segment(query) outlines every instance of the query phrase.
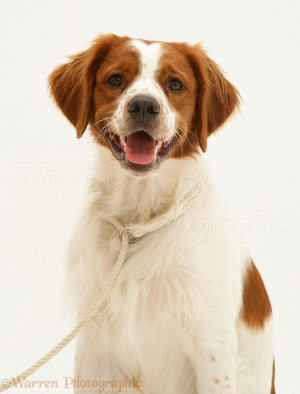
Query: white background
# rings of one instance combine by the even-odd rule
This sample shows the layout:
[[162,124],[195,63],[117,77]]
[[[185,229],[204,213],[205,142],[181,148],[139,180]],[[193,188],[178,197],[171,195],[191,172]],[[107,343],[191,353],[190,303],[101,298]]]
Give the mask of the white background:
[[[72,127],[53,105],[47,91],[46,77],[56,65],[66,61],[66,56],[85,49],[97,34],[111,32],[117,34],[156,40],[201,42],[210,56],[220,64],[242,95],[244,102],[239,113],[215,136],[210,138],[207,156],[217,181],[227,195],[234,219],[263,277],[272,302],[275,320],[275,343],[277,394],[299,394],[300,349],[299,336],[300,329],[299,170],[299,26],[295,21],[300,8],[296,1],[175,0],[171,1],[143,0],[130,1],[88,0],[0,0],[0,186],[0,259],[1,265],[0,326],[0,379],[12,376],[27,368],[54,345],[72,326],[68,311],[60,308],[66,245],[81,210],[90,173],[90,145],[88,135],[77,141]],[[28,390],[39,393],[66,393],[63,377],[72,376],[74,343],[31,378],[58,381],[59,388]],[[12,393],[23,393],[24,389],[12,389]]]

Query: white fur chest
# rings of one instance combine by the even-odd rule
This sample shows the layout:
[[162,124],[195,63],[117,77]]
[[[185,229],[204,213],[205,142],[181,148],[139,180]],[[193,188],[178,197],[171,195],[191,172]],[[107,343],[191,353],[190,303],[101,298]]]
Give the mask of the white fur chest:
[[[184,214],[155,231],[146,234],[135,242],[130,243],[125,263],[107,301],[86,331],[91,345],[113,365],[116,375],[135,376],[142,376],[144,387],[153,387],[153,376],[158,379],[167,392],[171,392],[184,382],[180,392],[192,393],[195,384],[188,360],[192,358],[195,340],[202,342],[204,347],[213,353],[214,344],[211,340],[235,344],[234,325],[237,315],[241,298],[240,267],[240,252],[236,242],[222,228],[220,218],[225,219],[222,205],[211,187],[209,192]],[[77,305],[80,315],[84,313],[87,306],[91,304],[107,280],[117,258],[121,245],[119,231],[103,219],[102,214],[98,213],[99,202],[94,198],[87,208],[71,243],[72,250],[69,261],[73,293],[77,293]],[[174,382],[162,381],[162,370],[166,370],[166,376],[179,376]]]

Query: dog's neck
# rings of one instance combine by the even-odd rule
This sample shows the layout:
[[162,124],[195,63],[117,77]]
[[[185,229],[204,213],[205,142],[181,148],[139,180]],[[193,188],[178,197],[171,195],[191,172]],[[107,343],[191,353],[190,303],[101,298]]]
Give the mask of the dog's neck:
[[143,224],[167,211],[174,204],[180,205],[190,195],[200,192],[204,194],[207,192],[210,181],[209,173],[206,163],[201,154],[197,154],[192,157],[188,157],[177,159],[169,159],[161,165],[158,170],[146,176],[134,176],[127,170],[122,168],[119,162],[112,155],[110,151],[103,147],[99,147],[98,150],[94,176],[91,183],[90,188],[93,204],[97,204],[100,211],[115,217],[125,224],[134,224],[138,223]]

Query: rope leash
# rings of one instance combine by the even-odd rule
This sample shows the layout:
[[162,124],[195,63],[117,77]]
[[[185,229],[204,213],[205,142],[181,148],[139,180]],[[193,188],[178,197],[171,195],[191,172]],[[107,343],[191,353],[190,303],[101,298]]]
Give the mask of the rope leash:
[[39,369],[48,362],[71,342],[95,314],[107,295],[108,295],[120,271],[125,260],[128,248],[128,232],[123,230],[121,234],[122,240],[121,249],[116,263],[109,279],[97,298],[92,305],[91,305],[82,319],[67,336],[66,336],[51,350],[32,366],[14,378],[5,380],[2,381],[2,387],[0,387],[0,392],[7,390],[14,385],[27,378]]
[[113,269],[110,277],[103,288],[98,297],[89,308],[82,319],[73,329],[70,333],[61,340],[58,344],[39,360],[29,368],[14,378],[2,380],[2,383],[0,389],[0,393],[5,391],[27,378],[38,370],[47,363],[70,343],[86,325],[92,318],[95,314],[107,295],[109,294],[120,272],[125,260],[129,244],[129,233],[131,233],[134,237],[139,238],[147,233],[154,231],[168,223],[176,219],[184,213],[199,200],[199,193],[195,193],[190,199],[185,198],[182,204],[174,207],[158,218],[152,220],[146,224],[123,227],[118,220],[112,217],[104,218],[118,229],[121,235],[121,249],[116,263]]

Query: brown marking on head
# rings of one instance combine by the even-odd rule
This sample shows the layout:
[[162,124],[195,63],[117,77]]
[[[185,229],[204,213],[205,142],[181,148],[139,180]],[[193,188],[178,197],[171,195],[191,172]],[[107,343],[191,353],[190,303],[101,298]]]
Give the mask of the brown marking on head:
[[218,129],[239,106],[239,94],[235,87],[226,79],[222,70],[213,60],[208,57],[205,51],[201,48],[199,44],[192,46],[185,43],[170,43],[171,48],[175,49],[184,56],[185,63],[180,62],[180,57],[174,58],[174,64],[179,64],[181,72],[186,73],[186,77],[196,83],[196,92],[193,86],[189,91],[193,98],[193,103],[187,102],[191,106],[192,104],[193,116],[190,120],[188,137],[191,142],[190,147],[186,146],[186,154],[193,153],[193,149],[192,145],[199,145],[204,153],[207,148],[207,140],[210,135]]
[[119,37],[112,34],[99,36],[93,43],[91,47],[84,51],[70,57],[70,61],[56,68],[49,76],[49,84],[50,92],[57,104],[64,114],[76,129],[78,139],[82,136],[91,118],[93,118],[93,96],[96,72],[102,61],[106,58],[112,47],[115,48],[129,39],[126,37]]
[[253,330],[259,330],[263,328],[265,323],[270,317],[272,314],[272,310],[268,295],[266,290],[262,279],[253,261],[251,261],[244,274],[243,283],[243,302],[239,317],[245,325]]
[[211,356],[210,359],[211,362],[215,362],[216,360],[217,359],[213,356]]
[[[169,104],[171,108],[176,115],[176,122],[175,127],[177,134],[177,138],[171,156],[175,158],[185,156],[196,152],[199,145],[199,141],[197,133],[193,132],[196,114],[195,114],[198,91],[198,86],[194,74],[193,69],[186,55],[188,44],[164,43],[162,45],[163,52],[157,74],[157,78],[162,89],[165,93]],[[173,91],[168,88],[169,81],[173,79],[182,82],[183,88],[178,91]]]
[[[124,44],[111,48],[109,53],[100,65],[96,73],[93,97],[93,108],[94,106],[93,116],[91,120],[94,126],[91,127],[91,131],[97,142],[109,146],[105,134],[106,129],[111,123],[112,116],[117,109],[120,99],[124,91],[129,88],[135,79],[139,72],[139,60],[137,52],[127,45],[128,41],[127,40],[121,44]],[[118,88],[112,88],[107,82],[109,78],[114,75],[121,75],[124,81],[124,84]]]

